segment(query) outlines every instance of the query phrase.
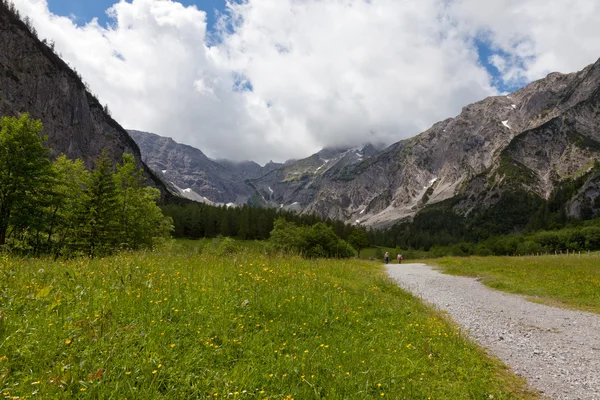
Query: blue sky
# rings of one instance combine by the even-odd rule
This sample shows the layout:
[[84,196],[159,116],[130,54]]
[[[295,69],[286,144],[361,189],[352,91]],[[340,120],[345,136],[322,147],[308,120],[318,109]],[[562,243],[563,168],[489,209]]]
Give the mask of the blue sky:
[[[48,0],[48,5],[51,12],[58,15],[75,15],[77,24],[83,24],[89,21],[96,16],[102,25],[106,23],[108,19],[105,11],[119,0]],[[215,22],[216,10],[223,12],[226,0],[179,0],[184,6],[195,5],[199,9],[206,11],[207,15],[208,28],[211,29]]]

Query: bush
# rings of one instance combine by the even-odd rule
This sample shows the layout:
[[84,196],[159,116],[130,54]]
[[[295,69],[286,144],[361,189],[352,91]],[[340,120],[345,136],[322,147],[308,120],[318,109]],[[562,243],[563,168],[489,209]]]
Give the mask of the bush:
[[287,221],[282,218],[278,218],[274,223],[274,228],[271,234],[270,243],[273,250],[278,251],[298,253],[308,258],[347,258],[355,255],[354,249],[346,242],[338,237],[335,233],[332,228],[323,223],[318,223],[309,227],[299,227],[295,224]]
[[534,241],[532,240],[526,240],[518,245],[516,251],[517,254],[526,255],[542,253],[544,252],[544,248]]
[[[224,256],[234,254],[239,251],[238,246],[235,240],[229,237],[224,237],[220,235],[211,241],[210,245],[207,246],[203,249],[209,254],[213,254],[219,256]],[[202,251],[202,249],[199,250]]]

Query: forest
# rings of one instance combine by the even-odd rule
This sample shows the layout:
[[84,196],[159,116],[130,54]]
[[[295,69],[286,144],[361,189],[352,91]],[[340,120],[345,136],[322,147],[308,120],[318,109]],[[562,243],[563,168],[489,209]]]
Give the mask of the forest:
[[160,196],[158,189],[146,186],[141,171],[137,169],[133,156],[125,153],[121,164],[115,167],[105,153],[96,161],[94,171],[88,171],[81,160],[69,160],[64,155],[51,162],[49,150],[43,143],[47,137],[39,134],[43,128],[42,123],[23,113],[19,118],[3,117],[0,121],[0,246],[15,252],[37,255],[42,254],[52,254],[56,257],[77,255],[100,256],[122,249],[150,248],[169,237],[173,228],[171,219],[164,216],[157,202]]

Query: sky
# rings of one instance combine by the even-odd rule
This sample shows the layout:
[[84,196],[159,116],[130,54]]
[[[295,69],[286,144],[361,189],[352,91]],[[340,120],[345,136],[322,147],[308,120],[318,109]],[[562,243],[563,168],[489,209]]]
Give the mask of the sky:
[[152,132],[197,147],[210,157],[264,162],[306,157],[324,147],[359,146],[366,143],[389,144],[421,133],[439,120],[458,115],[464,106],[489,96],[505,94],[556,71],[564,73],[577,72],[600,58],[600,6],[599,0],[304,0],[13,0],[22,14],[30,16],[40,37],[54,41],[57,51],[80,74],[103,104],[107,104],[114,118],[126,128]]

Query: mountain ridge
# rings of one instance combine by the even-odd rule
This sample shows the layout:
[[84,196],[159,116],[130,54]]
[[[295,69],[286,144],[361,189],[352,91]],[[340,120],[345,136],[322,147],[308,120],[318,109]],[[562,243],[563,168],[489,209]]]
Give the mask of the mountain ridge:
[[[393,144],[380,151],[367,147],[360,149],[325,149],[306,158],[285,164],[257,178],[246,179],[244,183],[254,191],[247,201],[255,205],[294,209],[299,212],[374,227],[385,227],[399,221],[411,219],[418,211],[454,198],[454,211],[462,213],[481,213],[483,209],[494,206],[507,193],[524,192],[548,201],[562,181],[584,174],[600,157],[600,60],[578,72],[569,74],[553,73],[508,95],[492,96],[465,106],[457,116],[440,121],[419,135]],[[585,181],[586,194],[576,193],[568,208],[575,216],[581,208],[581,203],[596,204],[600,193],[594,180]],[[597,207],[592,207],[593,216],[600,211]]]
[[160,189],[164,199],[172,197],[172,190],[142,161],[139,148],[135,142],[128,134],[106,111],[95,96],[88,90],[78,73],[68,66],[46,43],[39,40],[35,34],[35,30],[7,8],[4,2],[0,2],[0,75],[0,116],[14,116],[27,112],[33,117],[42,121],[44,128],[42,133],[48,137],[46,144],[50,149],[53,157],[63,154],[72,159],[80,158],[88,168],[93,168],[95,161],[104,151],[114,163],[121,162],[123,153],[131,153],[150,184]]

